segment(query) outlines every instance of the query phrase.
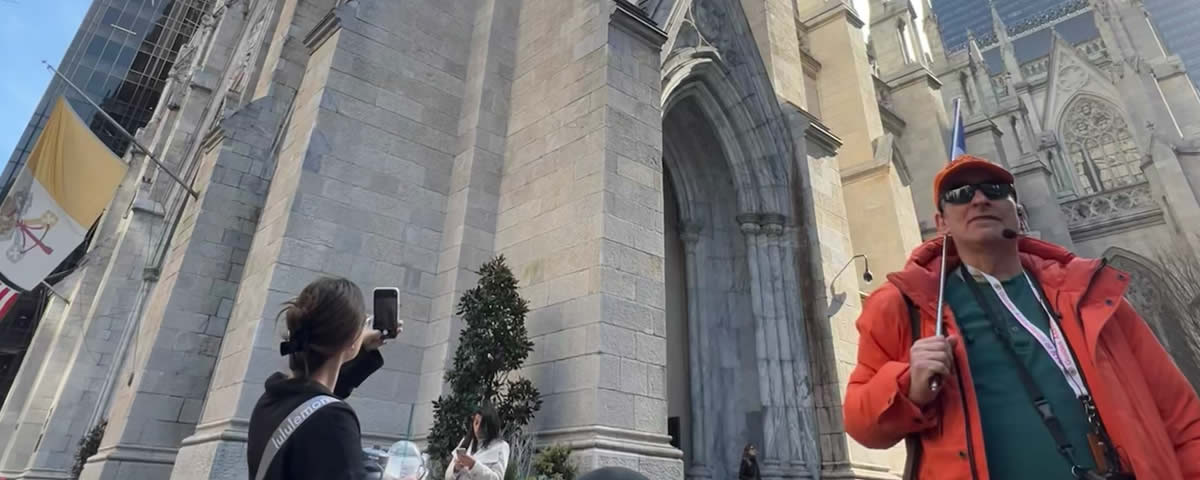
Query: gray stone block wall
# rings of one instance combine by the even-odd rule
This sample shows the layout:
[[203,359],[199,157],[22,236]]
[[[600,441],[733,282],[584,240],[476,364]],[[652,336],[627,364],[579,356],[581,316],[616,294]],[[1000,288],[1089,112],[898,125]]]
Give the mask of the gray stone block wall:
[[[2,457],[0,457],[0,474],[11,476],[19,475],[27,461],[30,450],[22,445],[28,437],[16,435],[21,431],[22,423],[31,423],[26,414],[33,412],[39,412],[45,400],[36,396],[36,387],[39,383],[43,369],[52,352],[66,316],[65,311],[68,304],[61,299],[51,298],[26,353],[25,358],[0,412],[0,442]],[[77,288],[82,272],[76,272],[58,283],[55,288],[61,293],[74,292]]]
[[[63,317],[49,357],[42,363],[29,408],[22,412],[17,430],[6,449],[3,469],[23,476],[27,470],[65,471],[68,446],[72,431],[68,427],[74,416],[81,410],[91,412],[95,406],[95,393],[99,391],[94,377],[112,362],[116,336],[108,335],[114,342],[107,342],[101,331],[115,327],[108,322],[100,321],[92,332],[91,314],[98,292],[105,280],[108,264],[115,254],[116,238],[124,222],[126,208],[137,189],[142,162],[140,156],[128,170],[110,206],[100,219],[84,265],[78,274],[78,283],[70,294],[71,303],[63,309]],[[93,390],[91,401],[78,391]],[[84,420],[75,420],[76,424],[88,422]]]
[[1068,227],[1068,222],[1059,204],[1058,194],[1055,189],[1055,182],[1049,170],[1037,156],[1028,156],[1023,158],[1024,162],[1012,170],[1017,178],[1017,187],[1020,200],[1026,211],[1030,228],[1038,232],[1041,239],[1058,244],[1074,251],[1075,246]]
[[[458,54],[459,43],[437,45],[429,40],[467,33],[472,22],[458,3],[438,3],[415,17],[399,12],[394,2],[361,1],[339,7],[327,23],[303,33],[312,54],[307,58],[260,223],[250,244],[246,267],[201,422],[203,427],[183,443],[189,455],[180,457],[172,478],[220,478],[244,465],[244,444],[216,438],[244,435],[246,422],[267,376],[285,367],[276,350],[280,337],[273,319],[283,303],[320,275],[339,275],[357,282],[368,296],[373,286],[393,286],[401,288],[401,316],[408,323],[402,337],[384,348],[385,365],[349,399],[361,418],[367,443],[390,443],[406,433],[409,411],[417,399],[423,345],[427,336],[441,233],[458,126],[453,120],[461,112],[462,71],[441,54]],[[300,57],[285,47],[281,58]]]
[[[400,288],[401,316],[406,322],[404,333],[385,350],[385,371],[372,377],[356,404],[361,416],[375,425],[363,432],[381,442],[408,433],[409,410],[416,409],[411,428],[413,435],[424,436],[430,423],[429,402],[441,392],[440,372],[451,331],[447,316],[440,314],[446,306],[447,272],[484,256],[477,251],[460,252],[487,239],[487,172],[499,173],[486,163],[495,160],[494,133],[478,126],[493,118],[484,99],[497,106],[492,89],[504,88],[469,75],[471,58],[482,60],[472,49],[474,35],[492,36],[486,9],[477,10],[473,2],[429,2],[420,8],[389,2],[362,2],[344,18],[314,137],[322,134],[329,153],[301,180],[301,202],[327,203],[339,200],[368,219],[360,251],[349,252],[354,260],[350,277],[368,289],[374,286]],[[340,182],[352,181],[366,171],[373,177],[360,186],[365,196],[348,198],[338,195]],[[487,67],[477,75],[494,75],[503,53],[494,51]],[[306,165],[315,165],[311,160],[316,147],[311,147]],[[338,161],[355,164],[353,168],[339,168]]]
[[[253,232],[226,230],[221,237],[223,242],[248,250],[239,281],[234,287],[236,294],[218,307],[230,319],[220,330],[224,337],[202,412],[197,412],[199,428],[183,441],[172,474],[173,478],[228,478],[230,474],[244,474],[245,458],[245,441],[228,441],[245,437],[250,408],[261,392],[262,382],[273,372],[285,366],[278,354],[274,316],[289,297],[282,293],[269,290],[272,267],[270,260],[280,255],[281,245],[279,241],[301,167],[295,159],[307,144],[314,112],[318,105],[320,84],[329,68],[330,56],[327,50],[316,52],[308,66],[315,74],[300,83],[294,98],[278,94],[265,97],[257,101],[264,116],[256,120],[275,125],[288,121],[282,138],[270,140],[282,146],[274,166],[260,219]],[[286,32],[292,18],[285,17],[280,30]],[[322,257],[306,251],[308,262]],[[275,87],[274,93],[287,90]]]
[[949,138],[949,117],[945,111],[926,112],[930,104],[939,104],[942,96],[940,82],[925,67],[911,64],[910,68],[888,78],[894,111],[904,119],[906,123],[903,134],[897,138],[896,142],[907,171],[913,208],[922,232],[937,231],[934,219],[935,208],[932,199],[932,181],[937,172],[949,161],[948,143],[937,140]]
[[[662,392],[649,393],[651,371],[662,385],[665,360],[646,353],[647,348],[665,337],[662,236],[661,135],[658,64],[660,41],[651,30],[630,27],[624,13],[611,1],[576,2],[526,1],[521,12],[504,178],[501,184],[495,248],[510,258],[532,309],[527,324],[536,349],[523,373],[544,389],[544,405],[534,424],[546,442],[578,442],[577,456],[584,470],[612,464],[626,465],[661,478],[683,478],[679,452],[666,445],[666,401]],[[632,285],[636,300],[621,298],[620,293]],[[627,275],[630,283],[613,282],[619,271]],[[640,358],[637,336],[645,336]]]
[[[61,379],[56,404],[70,407],[57,409],[43,427],[43,444],[28,467],[25,478],[34,478],[38,475],[63,475],[73,463],[78,441],[95,423],[106,418],[109,400],[125,356],[122,347],[129,345],[132,332],[127,330],[140,313],[146,259],[163,236],[163,202],[170,190],[159,188],[163,182],[173,187],[177,185],[139,151],[134,151],[129,172],[108,210],[114,213],[97,233],[96,242],[106,244],[111,253],[107,258],[93,258],[103,279],[95,292],[81,306],[89,309],[80,323],[87,332],[84,341],[77,346],[71,369]],[[165,113],[138,133],[139,141],[153,150],[160,161],[175,172],[179,172],[186,150],[196,134],[197,125],[203,113],[201,108],[170,109],[165,106],[171,101],[178,101],[184,106],[202,105],[210,101],[211,89],[187,79],[172,76],[170,89],[182,89],[183,93],[162,98],[159,103]],[[206,26],[193,44],[199,45],[209,32]],[[140,182],[157,176],[163,180],[157,184]],[[176,70],[190,70],[193,66],[181,65]]]
[[447,180],[448,194],[436,276],[434,280],[434,304],[428,330],[437,334],[425,336],[416,419],[413,430],[423,437],[432,425],[431,401],[443,392],[443,377],[457,345],[457,333],[461,325],[453,315],[462,293],[475,284],[474,270],[493,255],[500,184],[508,128],[509,100],[515,61],[516,28],[520,3],[488,0],[481,2],[475,12],[464,74],[462,109],[457,121],[458,136],[453,167]]
[[[150,296],[141,322],[138,345],[132,352],[133,383],[119,387],[109,416],[110,421],[101,450],[85,470],[83,478],[124,478],[127,471],[146,469],[167,473],[181,440],[194,430],[195,422],[182,407],[189,401],[204,401],[223,332],[208,333],[208,319],[227,320],[228,309],[221,306],[232,301],[247,250],[223,243],[229,234],[251,234],[256,224],[265,194],[266,178],[249,173],[252,166],[264,163],[273,137],[262,134],[261,113],[283,115],[268,105],[252,104],[224,118],[225,137],[206,153],[198,168],[197,184],[206,186],[199,198],[184,209],[161,272],[161,279]],[[257,178],[259,189],[246,188],[247,178]]]
[[144,172],[142,165],[148,161],[139,155],[111,204],[111,217],[105,218],[97,232],[97,246],[91,267],[100,280],[87,297],[77,293],[75,305],[84,310],[74,327],[80,329],[83,334],[71,355],[69,367],[57,375],[56,407],[46,420],[40,433],[40,444],[29,463],[22,478],[42,478],[46,475],[66,475],[74,461],[79,439],[97,422],[105,417],[97,415],[110,373],[119,360],[117,349],[131,322],[131,317],[137,300],[136,285],[141,283],[145,256],[155,231],[153,227],[161,228],[161,212],[132,206],[140,184],[137,180]]

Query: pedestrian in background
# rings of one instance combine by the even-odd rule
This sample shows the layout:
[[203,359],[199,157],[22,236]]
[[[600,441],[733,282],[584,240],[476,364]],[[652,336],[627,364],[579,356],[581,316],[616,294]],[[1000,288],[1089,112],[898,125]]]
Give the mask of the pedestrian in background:
[[761,480],[758,462],[757,461],[757,452],[756,447],[752,444],[747,444],[744,448],[739,470],[739,480]]
[[510,453],[510,447],[502,437],[503,428],[495,409],[489,405],[484,405],[476,410],[469,418],[470,422],[467,435],[458,445],[451,458],[445,474],[445,479],[464,480],[504,480]]

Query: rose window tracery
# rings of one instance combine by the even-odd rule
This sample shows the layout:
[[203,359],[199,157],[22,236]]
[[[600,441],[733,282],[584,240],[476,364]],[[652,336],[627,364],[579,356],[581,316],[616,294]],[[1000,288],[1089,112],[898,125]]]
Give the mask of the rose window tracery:
[[1088,195],[1143,182],[1145,178],[1140,167],[1140,154],[1126,122],[1111,105],[1094,98],[1084,97],[1075,101],[1067,111],[1062,122],[1063,137],[1080,195]]

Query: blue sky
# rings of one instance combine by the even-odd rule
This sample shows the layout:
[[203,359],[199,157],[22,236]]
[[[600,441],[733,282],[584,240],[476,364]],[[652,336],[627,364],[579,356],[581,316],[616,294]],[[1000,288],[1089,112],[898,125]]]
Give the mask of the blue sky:
[[0,54],[4,67],[0,72],[0,110],[0,164],[6,163],[52,76],[40,62],[44,59],[57,67],[90,5],[91,0],[0,0]]

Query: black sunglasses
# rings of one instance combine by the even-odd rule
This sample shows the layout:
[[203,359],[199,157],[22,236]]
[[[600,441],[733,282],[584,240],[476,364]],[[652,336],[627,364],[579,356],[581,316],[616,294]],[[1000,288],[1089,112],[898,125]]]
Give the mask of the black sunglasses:
[[969,203],[974,197],[977,191],[983,192],[986,198],[993,200],[1003,200],[1011,197],[1015,197],[1015,190],[1013,184],[997,183],[978,183],[965,185],[945,191],[941,195],[940,199],[944,204],[963,205]]

